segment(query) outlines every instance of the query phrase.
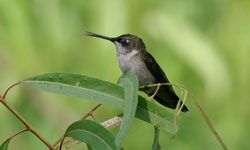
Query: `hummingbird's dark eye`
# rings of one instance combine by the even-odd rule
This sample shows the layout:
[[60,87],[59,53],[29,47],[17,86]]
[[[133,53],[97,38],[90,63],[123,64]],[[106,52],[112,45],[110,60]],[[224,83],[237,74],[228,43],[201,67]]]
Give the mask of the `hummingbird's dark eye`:
[[122,40],[121,41],[121,42],[124,46],[128,46],[130,43],[129,39],[124,39]]
[[124,46],[129,46],[130,44],[130,39],[123,38],[119,38],[116,40]]

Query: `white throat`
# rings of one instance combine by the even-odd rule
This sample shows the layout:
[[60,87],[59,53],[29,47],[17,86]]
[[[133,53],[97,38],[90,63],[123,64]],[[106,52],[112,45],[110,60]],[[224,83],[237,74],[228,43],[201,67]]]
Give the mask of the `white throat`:
[[130,53],[124,54],[120,54],[118,55],[119,63],[121,61],[125,63],[126,62],[130,62],[137,53],[138,55],[138,51],[134,50],[133,49]]
[[124,54],[118,54],[119,65],[121,69],[123,72],[123,73],[128,71],[129,70],[130,70],[133,65],[133,62],[135,57],[138,53],[138,51],[134,50],[133,49],[130,53]]

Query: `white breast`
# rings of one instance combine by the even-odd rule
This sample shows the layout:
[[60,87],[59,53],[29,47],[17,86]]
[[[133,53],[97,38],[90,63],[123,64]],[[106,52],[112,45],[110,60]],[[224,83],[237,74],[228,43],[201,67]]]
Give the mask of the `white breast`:
[[132,52],[126,54],[122,54],[118,55],[119,65],[123,73],[124,73],[131,69],[131,67],[132,69],[134,65],[133,64],[131,61],[134,61],[135,56],[138,54],[138,51],[135,50],[131,51]]
[[142,61],[138,55],[138,51],[134,50],[124,55],[122,54],[118,55],[119,64],[120,68],[121,69],[123,73],[125,73],[130,70],[136,74],[138,78],[141,85],[145,85],[147,84],[154,83],[154,78],[150,72]]

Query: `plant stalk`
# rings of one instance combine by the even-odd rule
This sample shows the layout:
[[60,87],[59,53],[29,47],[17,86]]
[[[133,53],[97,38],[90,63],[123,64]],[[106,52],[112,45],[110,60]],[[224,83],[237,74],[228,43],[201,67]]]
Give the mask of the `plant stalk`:
[[25,120],[17,111],[10,107],[4,99],[3,96],[0,96],[0,101],[14,116],[15,114],[15,116],[18,120],[22,122],[22,123],[28,131],[32,132],[35,136],[41,140],[50,150],[55,150],[53,146],[49,144],[49,142],[36,131],[28,124]]

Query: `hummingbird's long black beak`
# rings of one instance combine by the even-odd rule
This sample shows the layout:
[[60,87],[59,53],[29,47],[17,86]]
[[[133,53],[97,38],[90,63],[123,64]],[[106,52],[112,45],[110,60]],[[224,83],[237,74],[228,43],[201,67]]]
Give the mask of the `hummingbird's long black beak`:
[[86,32],[85,35],[90,36],[91,36],[95,37],[100,38],[111,41],[112,42],[113,42],[117,39],[115,38],[113,38],[102,35],[91,32]]

